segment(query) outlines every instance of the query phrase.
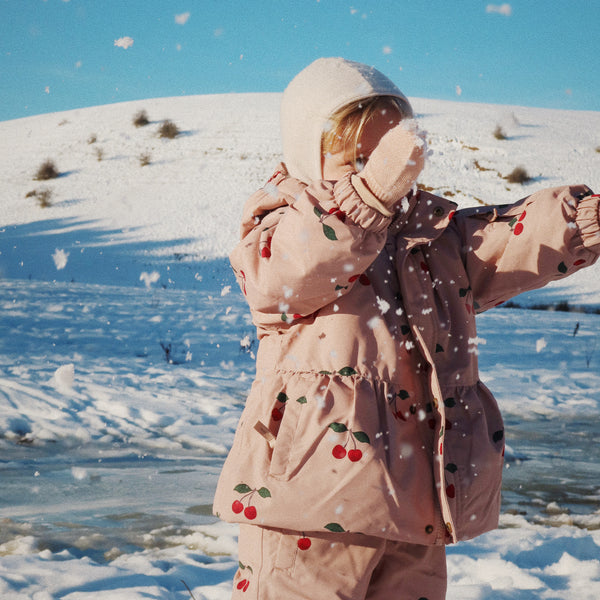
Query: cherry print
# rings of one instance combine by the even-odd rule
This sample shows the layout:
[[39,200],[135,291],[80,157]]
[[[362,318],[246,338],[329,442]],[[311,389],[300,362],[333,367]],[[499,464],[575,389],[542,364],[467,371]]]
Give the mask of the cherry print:
[[514,234],[518,236],[523,232],[524,226],[522,222],[526,216],[526,211],[523,211],[519,217],[514,217],[509,223],[509,225]]
[[338,208],[336,207],[332,207],[328,212],[328,214],[333,215],[335,215],[341,222],[345,222],[346,217],[346,213]]
[[[345,424],[337,422],[333,422],[328,427],[337,433],[346,433],[346,439],[344,445],[339,444],[335,445],[332,451],[332,455],[337,459],[342,459],[348,456],[348,459],[352,462],[359,462],[363,456],[363,454],[361,450],[357,448],[357,442],[370,444],[370,440],[367,434],[362,431],[354,431],[348,428]],[[352,439],[353,448],[348,451],[345,448]]]
[[337,459],[343,459],[346,455],[347,454],[346,450],[343,446],[339,444],[334,447],[332,451],[332,455]]
[[[236,585],[237,589],[243,591],[241,592],[245,592],[248,590],[250,583],[250,578],[242,578]],[[249,565],[245,565],[241,562],[239,562],[239,569],[238,573],[241,575],[242,571],[246,571],[252,575],[254,570]]]
[[274,179],[278,177],[278,176],[283,174],[281,170],[277,170],[270,178],[267,182],[268,183],[272,182]]
[[303,551],[308,550],[311,546],[312,542],[311,541],[308,537],[304,536],[305,537],[300,538],[297,543],[298,548]]
[[352,283],[358,280],[361,285],[367,286],[371,285],[371,282],[368,276],[363,273],[364,274],[356,274],[350,277],[348,281]]
[[455,487],[453,484],[449,484],[446,489],[446,493],[449,498],[454,498],[455,496]]
[[262,258],[270,258],[271,256],[271,249],[272,237],[269,237],[265,242],[261,242],[261,246],[260,254]]
[[328,217],[332,215],[328,213],[323,213],[319,208],[315,206],[313,210],[314,214],[318,217],[322,227],[323,233],[327,239],[334,241],[338,241],[335,230],[330,226],[323,222]]
[[286,403],[288,399],[287,395],[283,392],[280,392],[277,396],[277,405],[272,409],[271,414],[273,421],[280,421],[283,417],[284,412]]
[[254,520],[255,519],[257,515],[257,511],[255,507],[253,506],[249,506],[244,509],[244,516],[250,520]]
[[353,449],[349,451],[348,452],[348,457],[350,461],[355,462],[359,461],[362,457],[362,451],[358,449]]
[[[256,493],[263,499],[270,498],[271,494],[268,488],[264,487],[251,489],[246,483],[241,483],[234,487],[234,491],[241,494],[244,494],[240,500],[235,500],[232,505],[232,511],[237,514],[239,514],[243,511],[244,516],[249,520],[254,520],[257,516],[257,511],[256,507],[253,503],[253,499]],[[244,501],[247,500],[247,505],[244,509]]]

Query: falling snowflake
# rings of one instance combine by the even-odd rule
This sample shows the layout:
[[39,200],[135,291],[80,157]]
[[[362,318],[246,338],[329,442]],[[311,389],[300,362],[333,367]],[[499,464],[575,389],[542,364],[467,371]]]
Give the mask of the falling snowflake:
[[176,14],[175,17],[175,23],[181,25],[182,25],[186,24],[190,17],[190,12],[184,12],[186,13]]
[[127,49],[133,45],[134,41],[131,37],[127,36],[125,36],[114,40],[114,46],[120,47],[124,49]]
[[388,312],[390,308],[390,303],[385,300],[379,297],[376,298],[376,299],[378,306],[379,309],[382,314],[384,314]]
[[140,275],[140,281],[143,281],[146,287],[146,288],[150,288],[152,284],[157,282],[160,278],[160,274],[156,271],[150,272],[152,273],[142,272]]
[[65,268],[67,264],[69,253],[61,249],[56,249],[52,257],[55,264],[57,270],[61,270]]
[[486,13],[496,13],[507,17],[512,15],[512,8],[510,4],[506,3],[500,5],[488,4],[486,8]]

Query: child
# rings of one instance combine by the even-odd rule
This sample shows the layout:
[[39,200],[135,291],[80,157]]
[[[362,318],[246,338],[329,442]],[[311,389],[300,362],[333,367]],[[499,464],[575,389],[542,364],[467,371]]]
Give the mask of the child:
[[222,519],[240,523],[239,550],[240,568],[234,580],[234,597],[260,599],[443,600],[446,588],[445,544],[471,538],[498,526],[504,442],[503,423],[495,400],[478,378],[477,356],[472,347],[476,335],[474,314],[595,262],[600,251],[599,199],[584,185],[542,190],[513,205],[455,211],[454,203],[416,189],[415,182],[424,164],[425,146],[415,127],[409,102],[391,81],[371,67],[337,58],[317,59],[293,79],[283,95],[281,114],[284,161],[264,188],[251,197],[244,210],[240,241],[230,260],[250,307],[260,341],[254,382],[216,492],[215,511]]

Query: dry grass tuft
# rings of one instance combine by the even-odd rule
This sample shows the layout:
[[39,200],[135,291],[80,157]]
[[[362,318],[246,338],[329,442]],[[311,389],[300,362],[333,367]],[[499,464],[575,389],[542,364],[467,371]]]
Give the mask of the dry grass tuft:
[[150,122],[146,111],[142,109],[135,114],[132,122],[135,127],[142,127],[148,125]]
[[26,198],[32,197],[36,199],[40,207],[45,208],[50,207],[51,205],[52,190],[46,187],[43,187],[38,189],[32,190],[26,194]]
[[519,166],[514,169],[511,173],[504,178],[510,183],[524,184],[531,180],[531,178],[528,174],[525,168]]
[[498,124],[493,133],[494,137],[499,140],[504,140],[508,139],[501,126],[499,125]]
[[176,137],[180,134],[180,131],[176,125],[171,121],[167,119],[161,125],[158,132],[160,138],[174,139]]
[[60,174],[52,160],[49,159],[42,163],[36,172],[34,179],[39,181],[52,179],[57,178]]

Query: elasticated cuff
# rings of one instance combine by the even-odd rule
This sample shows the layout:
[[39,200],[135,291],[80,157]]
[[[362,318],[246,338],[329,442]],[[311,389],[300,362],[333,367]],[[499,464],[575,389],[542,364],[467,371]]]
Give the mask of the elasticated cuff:
[[364,181],[360,176],[353,174],[351,177],[351,182],[354,188],[364,202],[369,206],[387,217],[391,217],[394,213],[382,202],[375,196],[367,186]]
[[354,187],[351,180],[353,174],[349,173],[337,181],[334,187],[334,197],[340,208],[352,221],[362,228],[374,231],[380,231],[388,228],[393,214],[387,210],[385,214],[364,200]]
[[600,195],[589,195],[581,199],[577,207],[576,222],[581,235],[582,245],[586,248],[592,250],[597,253],[600,253]]

